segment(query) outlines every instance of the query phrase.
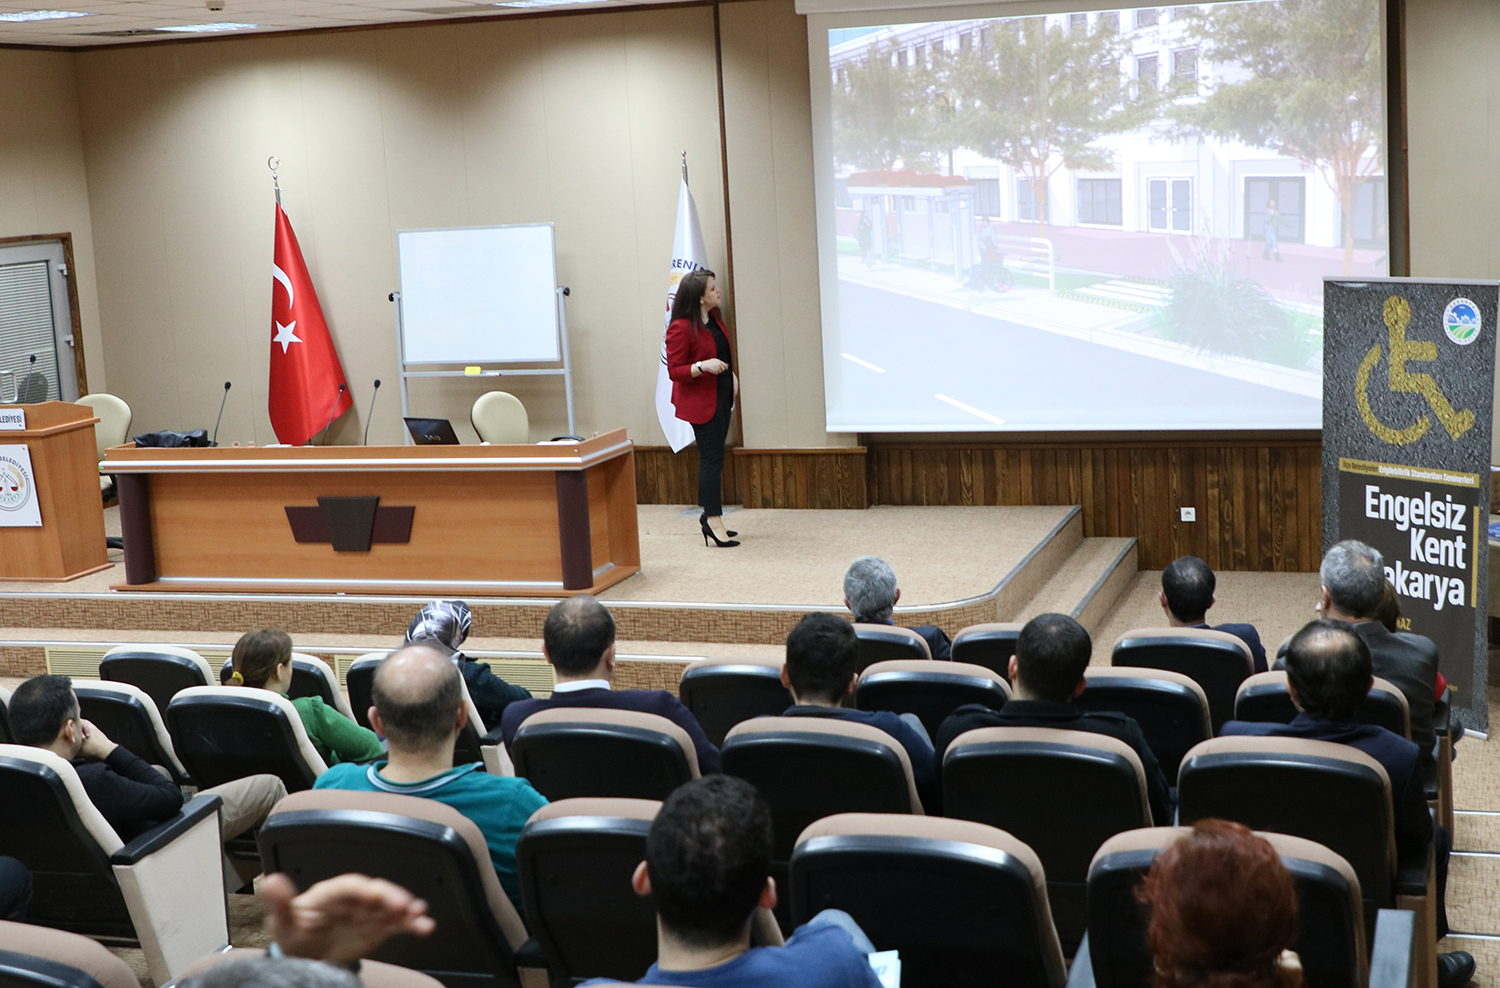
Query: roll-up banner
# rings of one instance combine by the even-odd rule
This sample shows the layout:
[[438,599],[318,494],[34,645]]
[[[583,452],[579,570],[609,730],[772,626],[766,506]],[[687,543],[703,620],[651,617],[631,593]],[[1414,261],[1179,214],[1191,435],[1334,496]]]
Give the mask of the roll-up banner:
[[1441,652],[1440,668],[1454,691],[1454,707],[1465,725],[1487,731],[1487,578],[1492,410],[1495,381],[1495,339],[1500,282],[1381,278],[1359,280],[1327,278],[1324,284],[1323,549],[1343,539],[1358,539],[1380,550],[1401,611],[1400,630],[1432,638]]

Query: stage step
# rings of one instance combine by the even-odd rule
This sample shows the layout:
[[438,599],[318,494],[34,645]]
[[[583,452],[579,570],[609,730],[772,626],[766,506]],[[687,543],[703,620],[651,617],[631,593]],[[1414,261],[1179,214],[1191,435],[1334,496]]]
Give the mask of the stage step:
[[1023,622],[1038,614],[1051,612],[1067,614],[1077,620],[1093,634],[1137,571],[1136,538],[1084,538],[1032,597],[1010,617],[1002,619]]

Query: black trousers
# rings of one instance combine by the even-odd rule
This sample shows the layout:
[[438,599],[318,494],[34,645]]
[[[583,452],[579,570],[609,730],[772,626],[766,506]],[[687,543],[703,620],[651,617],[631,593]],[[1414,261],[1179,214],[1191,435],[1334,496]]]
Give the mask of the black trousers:
[[710,518],[722,515],[722,475],[724,459],[724,446],[728,431],[732,405],[732,400],[727,401],[721,393],[714,417],[704,424],[692,424],[699,453],[699,505]]
[[17,859],[9,857],[0,857],[0,919],[19,922],[24,920],[27,908],[32,898],[32,877],[30,871]]

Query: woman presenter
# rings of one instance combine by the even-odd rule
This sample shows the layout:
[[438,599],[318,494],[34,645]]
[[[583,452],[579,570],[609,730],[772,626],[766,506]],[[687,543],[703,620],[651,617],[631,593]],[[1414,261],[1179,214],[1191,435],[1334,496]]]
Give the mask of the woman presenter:
[[679,417],[692,425],[699,452],[699,484],[700,526],[706,546],[732,547],[740,544],[731,538],[739,533],[724,529],[721,504],[724,449],[731,414],[738,392],[738,379],[733,373],[730,346],[719,309],[721,298],[713,272],[702,268],[685,275],[679,283],[666,334],[666,351],[669,376],[673,382],[672,401]]

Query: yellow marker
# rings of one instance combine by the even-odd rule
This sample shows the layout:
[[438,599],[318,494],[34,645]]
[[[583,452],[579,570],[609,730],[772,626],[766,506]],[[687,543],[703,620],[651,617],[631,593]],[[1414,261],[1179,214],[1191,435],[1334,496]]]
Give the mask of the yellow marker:
[[479,376],[482,372],[482,368],[479,366],[466,366],[464,370],[465,376]]

